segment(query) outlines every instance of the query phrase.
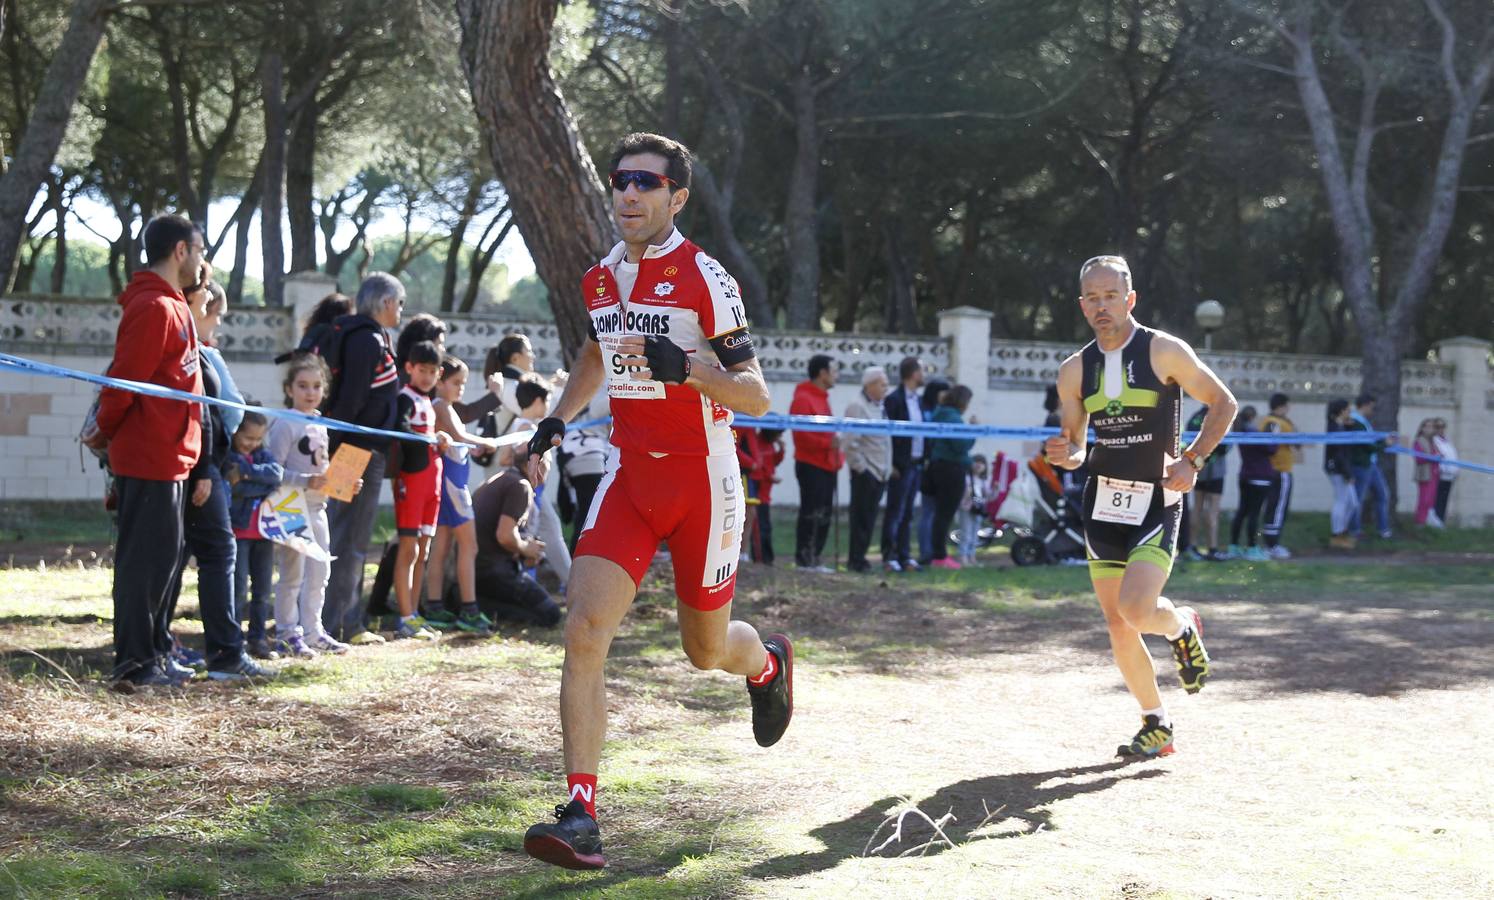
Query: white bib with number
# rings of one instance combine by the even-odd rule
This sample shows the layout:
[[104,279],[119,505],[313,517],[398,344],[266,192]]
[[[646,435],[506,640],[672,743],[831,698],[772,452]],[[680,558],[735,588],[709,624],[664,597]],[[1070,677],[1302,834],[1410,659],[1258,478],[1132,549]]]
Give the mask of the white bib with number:
[[1092,516],[1095,520],[1133,526],[1140,525],[1149,509],[1156,485],[1150,482],[1137,482],[1115,479],[1098,475]]
[[631,367],[621,362],[624,355],[618,347],[624,335],[607,335],[599,338],[608,375],[608,395],[613,398],[634,399],[663,399],[666,395],[665,383],[655,380],[633,380],[631,373],[639,371],[641,367]]

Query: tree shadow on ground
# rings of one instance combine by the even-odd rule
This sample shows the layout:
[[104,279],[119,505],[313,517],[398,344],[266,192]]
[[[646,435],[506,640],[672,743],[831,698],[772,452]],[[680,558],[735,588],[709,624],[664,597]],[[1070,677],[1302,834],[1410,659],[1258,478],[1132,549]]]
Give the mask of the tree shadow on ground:
[[[1149,766],[1144,761],[1119,759],[1095,765],[967,779],[944,787],[927,797],[914,799],[892,796],[875,802],[847,818],[817,827],[809,833],[824,845],[824,850],[776,857],[761,862],[746,874],[754,878],[793,877],[828,870],[849,859],[866,856],[932,856],[974,841],[1023,837],[1043,831],[1060,829],[1053,806],[1072,797],[1104,791],[1123,782],[1164,776],[1167,770]],[[953,816],[936,832],[929,820],[938,822],[948,814]],[[928,817],[911,814],[899,817],[901,812],[915,807]]]

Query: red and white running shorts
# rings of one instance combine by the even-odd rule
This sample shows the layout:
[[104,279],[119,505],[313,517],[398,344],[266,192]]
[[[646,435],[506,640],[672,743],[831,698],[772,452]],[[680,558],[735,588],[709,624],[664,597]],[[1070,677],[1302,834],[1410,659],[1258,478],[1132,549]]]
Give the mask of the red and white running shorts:
[[615,452],[596,493],[576,547],[576,556],[599,556],[622,566],[638,585],[662,541],[667,542],[674,568],[676,594],[680,602],[700,611],[712,611],[729,603],[733,596],[745,517],[745,502],[736,455],[697,456],[659,456],[620,449]]

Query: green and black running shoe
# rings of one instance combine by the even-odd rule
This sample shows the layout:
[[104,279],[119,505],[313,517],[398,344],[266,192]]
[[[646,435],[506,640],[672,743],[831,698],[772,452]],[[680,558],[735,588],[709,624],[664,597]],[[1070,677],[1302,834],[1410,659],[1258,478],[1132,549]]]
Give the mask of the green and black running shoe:
[[445,609],[424,612],[423,618],[428,626],[439,631],[449,631],[458,627],[457,616]]
[[579,800],[573,800],[567,805],[555,807],[555,824],[542,823],[531,826],[526,832],[523,845],[525,852],[532,857],[563,868],[579,870],[601,869],[605,865],[598,825]]
[[461,631],[482,636],[491,635],[494,630],[492,621],[481,611],[473,613],[462,613],[455,621],[455,627]]
[[1202,633],[1201,618],[1192,607],[1179,607],[1178,611],[1190,623],[1177,639],[1169,641],[1177,667],[1181,685],[1187,693],[1194,694],[1201,690],[1210,674],[1210,659],[1201,639]]
[[1144,719],[1144,724],[1129,744],[1119,746],[1117,752],[1119,757],[1145,757],[1150,758],[1169,755],[1174,752],[1172,727],[1162,725],[1157,715],[1146,715]]

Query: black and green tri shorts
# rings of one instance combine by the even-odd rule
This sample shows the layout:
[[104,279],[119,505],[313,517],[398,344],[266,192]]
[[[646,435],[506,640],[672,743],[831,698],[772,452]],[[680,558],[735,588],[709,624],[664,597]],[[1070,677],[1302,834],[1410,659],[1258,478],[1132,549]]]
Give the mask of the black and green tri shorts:
[[1155,564],[1170,574],[1176,551],[1182,504],[1180,497],[1164,507],[1165,492],[1159,483],[1154,489],[1149,507],[1140,524],[1135,526],[1097,520],[1093,515],[1099,478],[1091,474],[1084,489],[1083,512],[1086,553],[1092,579],[1122,578],[1129,562],[1143,561]]

